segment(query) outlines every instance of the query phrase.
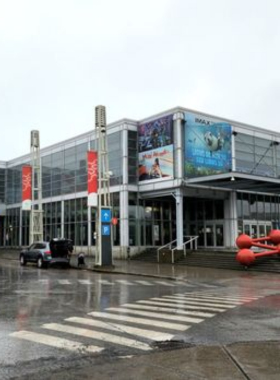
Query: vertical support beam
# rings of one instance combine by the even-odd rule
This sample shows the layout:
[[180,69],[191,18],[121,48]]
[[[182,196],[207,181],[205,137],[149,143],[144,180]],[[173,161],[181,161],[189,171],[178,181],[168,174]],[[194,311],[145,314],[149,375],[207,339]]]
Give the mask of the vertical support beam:
[[127,249],[129,246],[129,225],[128,214],[129,216],[128,207],[129,207],[128,202],[128,193],[127,188],[123,186],[120,192],[120,242],[123,256],[127,257]]
[[173,119],[173,125],[174,147],[175,148],[174,155],[174,174],[176,179],[181,180],[184,176],[184,167],[183,163],[184,161],[183,148],[184,144],[183,143],[182,122],[184,119],[184,114],[181,112],[179,112],[174,114]]
[[232,150],[232,171],[235,172],[236,170],[236,163],[235,146],[235,140],[236,132],[233,131],[232,134],[231,144]]
[[22,219],[22,208],[20,208],[20,213],[19,228],[19,246],[22,246],[22,230],[23,226]]
[[127,124],[125,124],[122,133],[122,142],[121,140],[122,148],[122,155],[123,153],[122,160],[122,167],[123,167],[122,171],[123,181],[123,185],[127,186],[128,184],[128,133]]
[[229,199],[225,200],[225,208],[224,212],[225,216],[225,223],[224,242],[226,247],[231,248],[235,248],[235,241],[238,235],[238,225],[237,204],[237,195],[236,191],[234,191],[229,193]]
[[183,235],[183,192],[181,188],[177,189],[176,188],[176,193],[175,197],[176,201],[176,233],[177,245],[177,249],[183,249],[183,244],[184,240]]
[[61,203],[61,237],[64,238],[65,236],[65,228],[64,224],[65,220],[64,209],[65,211],[64,204],[64,200],[62,200]]
[[[184,146],[183,141],[183,137],[182,122],[184,119],[184,114],[181,112],[176,112],[173,117],[173,121],[174,149],[175,147],[174,156],[174,172],[175,178],[181,186],[184,175],[184,155],[183,148]],[[176,189],[175,197],[176,205],[176,229],[177,249],[183,249],[184,238],[183,235],[183,190],[181,187]]]

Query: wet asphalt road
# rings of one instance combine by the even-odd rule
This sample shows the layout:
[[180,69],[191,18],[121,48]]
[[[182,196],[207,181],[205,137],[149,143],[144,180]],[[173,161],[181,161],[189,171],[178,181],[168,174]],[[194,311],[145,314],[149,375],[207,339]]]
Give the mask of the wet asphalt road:
[[0,260],[0,379],[31,379],[39,374],[41,379],[53,372],[64,370],[68,373],[80,366],[93,366],[126,357],[132,358],[187,346],[228,345],[240,342],[269,342],[277,340],[280,323],[279,311],[280,301],[280,279],[278,275],[227,271],[209,271],[209,275],[205,277],[205,271],[196,269],[195,274],[188,279],[179,282],[131,275],[115,275],[79,270],[60,268],[41,270],[31,265],[21,268],[17,262]]

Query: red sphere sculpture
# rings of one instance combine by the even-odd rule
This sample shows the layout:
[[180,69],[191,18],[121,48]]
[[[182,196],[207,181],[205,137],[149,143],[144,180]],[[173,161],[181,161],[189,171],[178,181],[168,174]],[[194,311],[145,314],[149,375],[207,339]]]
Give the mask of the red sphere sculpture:
[[271,240],[273,243],[278,245],[279,243],[280,245],[280,230],[271,230],[269,236]]
[[252,244],[252,238],[249,236],[245,234],[242,234],[237,237],[236,242],[237,247],[241,249],[246,248],[248,249],[251,248]]
[[248,266],[252,264],[255,260],[255,255],[253,251],[249,249],[240,249],[236,257],[237,261],[241,264],[245,266]]

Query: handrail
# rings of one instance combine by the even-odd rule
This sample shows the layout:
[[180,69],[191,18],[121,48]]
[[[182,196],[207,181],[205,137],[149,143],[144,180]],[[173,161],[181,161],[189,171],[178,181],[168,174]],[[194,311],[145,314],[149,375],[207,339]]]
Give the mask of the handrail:
[[[184,257],[186,257],[186,245],[189,244],[190,244],[190,248],[193,249],[193,243],[194,241],[195,247],[194,249],[197,250],[197,241],[199,237],[200,236],[189,236],[187,235],[183,237],[186,238],[190,238],[184,242],[183,245]],[[157,249],[157,260],[159,263],[159,253],[161,249],[168,247],[171,249],[171,261],[173,265],[174,263],[174,251],[178,249],[177,246],[173,248],[171,248],[172,244],[178,240],[176,239],[164,245]]]
[[186,241],[183,243],[184,257],[186,257],[186,246],[189,242],[190,244],[190,248],[193,249],[193,241],[194,243],[195,241],[194,245],[195,243],[195,247],[194,249],[197,250],[197,241],[199,237],[200,236],[183,236],[186,237],[191,238],[187,241]]
[[162,246],[157,249],[157,260],[159,263],[159,252],[160,250],[169,246],[171,249],[171,245],[178,240],[176,239]]

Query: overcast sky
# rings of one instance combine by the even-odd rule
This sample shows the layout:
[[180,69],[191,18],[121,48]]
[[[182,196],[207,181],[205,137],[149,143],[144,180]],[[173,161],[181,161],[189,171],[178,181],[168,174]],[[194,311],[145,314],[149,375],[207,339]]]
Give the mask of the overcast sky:
[[88,131],[94,128],[94,106],[101,104],[106,106],[108,123],[126,117],[138,120],[177,106],[186,107],[280,132],[280,123],[278,115],[280,99],[280,1],[276,0],[47,0],[0,0],[0,160],[9,160],[29,152],[31,129],[40,129],[42,148]]

